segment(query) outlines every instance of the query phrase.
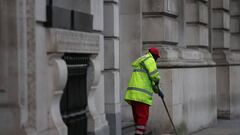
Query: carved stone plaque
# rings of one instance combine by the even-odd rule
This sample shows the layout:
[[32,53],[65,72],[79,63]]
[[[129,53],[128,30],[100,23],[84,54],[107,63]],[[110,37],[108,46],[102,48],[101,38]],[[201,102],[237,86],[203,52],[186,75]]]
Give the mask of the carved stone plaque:
[[49,29],[48,34],[47,33],[49,39],[48,40],[47,48],[49,53],[59,52],[64,53],[84,53],[95,54],[99,52],[99,43],[100,37],[98,34],[83,32],[66,30],[58,29]]

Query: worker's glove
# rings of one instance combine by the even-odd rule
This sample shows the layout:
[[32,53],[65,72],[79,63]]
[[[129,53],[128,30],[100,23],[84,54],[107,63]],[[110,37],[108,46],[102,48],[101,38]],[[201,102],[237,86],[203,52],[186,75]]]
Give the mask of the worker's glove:
[[158,85],[153,85],[153,91],[156,93],[160,92],[159,91]]
[[163,94],[161,89],[160,89],[158,85],[153,85],[153,91],[159,95],[163,100],[164,98],[164,94]]
[[159,86],[159,81],[157,81],[155,82],[152,83],[153,88],[152,86],[154,92],[157,93],[158,93],[159,89],[158,84]]
[[155,85],[159,86],[157,85],[159,85],[159,81],[155,81],[155,83],[154,81]]
[[164,94],[163,94],[161,89],[159,89],[158,94],[163,100],[164,98]]

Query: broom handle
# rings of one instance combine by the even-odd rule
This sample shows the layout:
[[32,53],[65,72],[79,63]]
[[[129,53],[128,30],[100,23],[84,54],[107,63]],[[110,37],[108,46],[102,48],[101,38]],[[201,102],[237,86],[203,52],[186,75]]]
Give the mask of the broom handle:
[[175,134],[177,135],[177,131],[176,130],[173,122],[169,113],[168,109],[164,100],[164,99],[161,98],[167,113],[171,123],[174,129]]

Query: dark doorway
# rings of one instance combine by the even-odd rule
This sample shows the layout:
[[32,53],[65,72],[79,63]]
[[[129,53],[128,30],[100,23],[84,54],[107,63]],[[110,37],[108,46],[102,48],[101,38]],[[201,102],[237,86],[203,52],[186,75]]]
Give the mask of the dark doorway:
[[68,128],[68,135],[87,135],[87,118],[86,114],[87,100],[87,69],[89,62],[89,55],[83,54],[65,54],[62,58],[66,61],[68,68],[68,78],[66,86],[64,90],[64,93],[62,97],[60,107],[63,120],[67,126]]

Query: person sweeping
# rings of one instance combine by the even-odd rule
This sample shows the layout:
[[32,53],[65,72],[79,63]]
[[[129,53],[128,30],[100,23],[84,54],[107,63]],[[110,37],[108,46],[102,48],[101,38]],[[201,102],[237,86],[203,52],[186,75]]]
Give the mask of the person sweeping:
[[160,79],[160,75],[157,68],[156,62],[157,60],[160,56],[159,50],[156,48],[149,48],[147,53],[134,61],[132,64],[133,70],[131,77],[129,81],[127,90],[124,97],[125,101],[131,105],[135,124],[136,128],[135,131],[135,135],[143,135],[146,129],[146,125],[148,120],[149,114],[149,106],[151,106],[153,101],[152,98],[153,93],[154,93],[158,94],[163,100],[164,96],[163,94],[160,90],[158,86]]

